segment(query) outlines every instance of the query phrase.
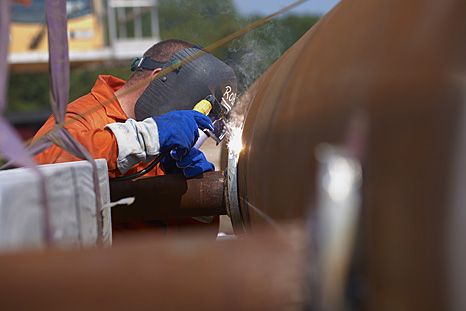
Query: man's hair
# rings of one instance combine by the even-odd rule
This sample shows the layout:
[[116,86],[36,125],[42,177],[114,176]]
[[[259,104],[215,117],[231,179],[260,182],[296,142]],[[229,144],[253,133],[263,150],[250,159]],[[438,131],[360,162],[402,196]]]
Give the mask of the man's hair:
[[[146,51],[143,56],[145,57],[149,57],[154,60],[160,62],[168,62],[175,53],[183,49],[195,47],[196,45],[186,41],[175,39],[170,39],[159,42],[155,44]],[[132,73],[128,81],[131,84],[135,82],[148,77],[150,71],[146,70],[136,71]]]

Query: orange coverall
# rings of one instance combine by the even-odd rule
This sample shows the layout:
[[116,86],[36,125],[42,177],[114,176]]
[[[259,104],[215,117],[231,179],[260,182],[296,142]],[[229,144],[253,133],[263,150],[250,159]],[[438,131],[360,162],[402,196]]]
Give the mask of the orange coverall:
[[[93,158],[103,158],[107,160],[108,166],[109,177],[116,177],[121,175],[117,167],[118,146],[115,138],[111,130],[105,129],[105,125],[116,122],[125,122],[128,118],[122,109],[114,93],[124,85],[125,81],[110,75],[99,75],[97,80],[90,93],[79,98],[67,106],[67,111],[65,117],[65,123],[68,123],[65,127],[70,133],[74,137],[87,149]],[[81,160],[68,152],[55,145],[34,157],[38,164],[44,164],[76,161]],[[44,135],[54,128],[55,122],[53,114],[34,136],[33,141]],[[148,163],[139,163],[126,174],[131,174],[145,167]],[[163,175],[163,171],[158,166],[146,175]]]
[[[122,109],[114,93],[124,85],[125,81],[110,75],[99,75],[97,80],[90,93],[79,98],[68,105],[64,123],[71,121],[65,127],[89,152],[94,159],[103,158],[107,160],[109,177],[116,177],[121,175],[117,167],[118,148],[116,139],[110,129],[104,129],[107,124],[118,122],[125,122],[128,118]],[[34,157],[38,164],[45,164],[76,161],[81,160],[57,146],[54,145]],[[165,221],[172,232],[194,224],[197,228],[200,224],[204,229],[209,228],[210,236],[216,236],[218,229],[218,216],[209,224],[204,224],[191,219]],[[53,114],[34,136],[33,141],[52,130],[55,124]],[[116,228],[115,234],[127,230],[154,228],[154,225],[136,223]],[[148,163],[139,163],[125,174],[131,174],[145,167]],[[146,176],[164,175],[163,171],[158,166],[151,171]],[[156,223],[155,227],[160,227]]]

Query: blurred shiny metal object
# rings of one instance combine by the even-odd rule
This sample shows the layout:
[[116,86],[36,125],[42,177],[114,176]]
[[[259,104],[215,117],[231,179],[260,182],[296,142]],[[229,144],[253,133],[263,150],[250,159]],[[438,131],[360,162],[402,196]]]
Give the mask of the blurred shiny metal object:
[[[465,189],[466,181],[466,105],[463,105],[462,110],[458,114],[461,121],[457,123],[457,132],[455,145],[452,155],[450,171],[451,177],[450,184],[452,185],[449,194],[449,203],[446,209],[445,225],[447,228],[447,233],[445,237],[445,244],[447,256],[446,269],[448,287],[447,289],[451,310],[466,310],[466,296],[464,293],[466,286],[466,243],[463,242],[466,235],[466,193]],[[457,82],[463,86],[464,94],[464,101],[466,104],[466,75],[456,76]]]
[[320,298],[318,304],[320,310],[344,310],[346,303],[346,288],[348,281],[349,270],[351,265],[360,213],[362,198],[361,199],[362,168],[360,162],[343,146],[334,146],[326,144],[320,144],[316,150],[316,156],[319,163],[318,178],[318,197],[317,210],[315,214],[316,219],[311,223],[318,227],[313,231],[316,235],[317,251],[311,259],[311,264],[316,262],[319,269],[319,275],[315,281],[320,282],[314,287],[320,291]]

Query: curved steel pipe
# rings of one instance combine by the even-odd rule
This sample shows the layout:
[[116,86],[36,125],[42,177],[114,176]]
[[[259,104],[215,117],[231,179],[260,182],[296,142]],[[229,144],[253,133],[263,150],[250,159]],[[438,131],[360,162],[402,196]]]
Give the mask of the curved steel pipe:
[[[447,255],[444,245],[448,238],[450,208],[454,189],[466,189],[464,178],[453,178],[465,170],[466,161],[455,156],[456,150],[464,150],[460,125],[466,121],[463,115],[466,84],[466,2],[461,0],[412,0],[356,0],[341,2],[275,63],[260,80],[244,124],[243,140],[244,148],[238,161],[237,181],[241,220],[249,229],[272,221],[277,224],[294,219],[306,219],[318,200],[319,168],[315,154],[317,146],[325,143],[341,147],[361,160],[363,172],[362,202],[363,214],[360,236],[366,279],[370,286],[372,295],[367,302],[369,306],[379,309],[443,309],[448,303]],[[364,130],[351,131],[354,124]]]

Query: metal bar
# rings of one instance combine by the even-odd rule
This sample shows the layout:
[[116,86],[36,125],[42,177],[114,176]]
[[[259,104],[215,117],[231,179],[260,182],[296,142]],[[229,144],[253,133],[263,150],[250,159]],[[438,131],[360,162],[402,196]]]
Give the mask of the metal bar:
[[152,5],[151,18],[151,37],[154,38],[160,38],[159,22],[158,11],[158,1],[155,1],[155,3],[153,7]]
[[118,25],[119,29],[118,38],[127,38],[126,22],[122,21],[125,17],[126,11],[125,13],[126,8],[122,7],[118,7],[117,10],[117,17]]
[[282,236],[274,231],[257,232],[248,238],[221,242],[206,238],[202,233],[190,232],[178,237],[159,237],[150,234],[131,238],[109,249],[77,251],[54,251],[4,255],[0,257],[0,289],[2,310],[31,310],[40,305],[43,310],[106,310],[267,310],[302,309],[307,298],[305,290],[306,272],[304,257],[305,249],[297,245],[305,245],[306,232],[297,226]]
[[10,30],[11,8],[11,2],[9,1],[2,1],[0,4],[0,37],[2,44],[0,47],[0,113],[3,113],[4,109],[6,106],[8,82],[9,68],[7,60],[8,56],[9,45],[10,37]]
[[[153,7],[144,7],[146,8],[137,7],[138,10],[134,10],[132,12],[128,12],[125,16],[119,19],[119,22],[131,22],[129,21],[135,22],[135,19],[139,16],[141,16],[142,19],[142,15],[148,12],[151,12],[152,8]],[[135,9],[136,9],[136,7],[134,8]]]
[[112,0],[110,3],[111,6],[115,8],[118,7],[136,7],[134,6],[141,7],[148,7],[153,6],[156,4],[156,0],[129,0],[131,1],[125,0]]
[[181,175],[169,175],[143,178],[133,181],[114,181],[110,183],[111,193],[111,200],[114,202],[127,197],[135,197],[135,202],[129,206],[115,206],[112,210],[112,224],[124,223],[132,221],[140,221],[207,216],[226,215],[226,210],[224,200],[224,173],[219,171],[215,172],[204,173],[202,177],[188,180]]
[[113,46],[115,42],[117,37],[116,26],[116,22],[115,17],[116,19],[115,13],[115,9],[109,4],[107,8],[108,24],[109,40],[110,46]]
[[142,38],[142,21],[141,8],[139,7],[135,7],[133,8],[134,20],[135,38]]

